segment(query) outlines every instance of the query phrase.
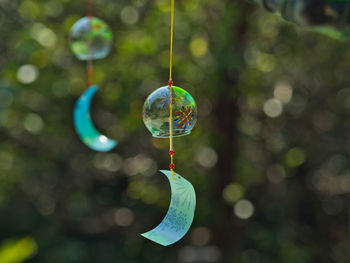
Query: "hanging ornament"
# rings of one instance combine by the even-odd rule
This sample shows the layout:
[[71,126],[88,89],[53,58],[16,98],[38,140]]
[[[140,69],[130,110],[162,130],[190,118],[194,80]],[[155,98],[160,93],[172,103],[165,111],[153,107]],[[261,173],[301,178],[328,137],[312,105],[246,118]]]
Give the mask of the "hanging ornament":
[[100,59],[105,58],[109,53],[111,48],[113,37],[112,31],[108,25],[103,21],[95,17],[83,17],[76,22],[73,26],[70,32],[70,46],[72,51],[76,56],[79,60]]
[[173,49],[174,15],[174,0],[171,0],[171,24],[170,57],[169,77],[168,86],[162,87],[153,92],[146,100],[143,107],[143,119],[146,126],[154,137],[169,138],[170,150],[169,148],[170,160],[170,171],[161,171],[168,179],[170,183],[172,194],[170,206],[166,216],[160,224],[152,230],[141,235],[157,243],[165,246],[170,245],[180,240],[188,231],[192,223],[194,217],[196,201],[196,197],[194,189],[191,183],[175,172],[175,167],[174,160],[175,154],[173,141],[173,137],[186,135],[190,133],[196,122],[197,118],[197,113],[196,104],[192,96],[186,91],[173,85],[172,76]]
[[91,15],[91,0],[88,0],[88,16],[80,19],[74,24],[70,32],[70,44],[72,51],[79,60],[87,61],[87,82],[88,88],[79,98],[76,103],[74,111],[74,126],[83,143],[90,148],[96,151],[105,152],[112,150],[117,145],[117,141],[111,139],[99,133],[92,121],[90,113],[90,106],[92,98],[98,89],[98,85],[93,85],[93,60],[97,59],[101,59],[105,57],[109,54],[111,48],[113,36],[112,32],[108,25],[100,19],[96,18]]
[[191,133],[191,131],[195,124],[197,119],[197,111],[196,104],[192,96],[186,91],[176,86],[172,86],[173,94],[172,98],[170,99],[170,86],[166,86],[158,89],[151,94],[146,100],[143,107],[143,119],[146,126],[154,137],[163,138],[169,138],[170,134],[170,124],[169,111],[170,101],[172,101],[173,111],[172,125],[173,137],[183,136]]
[[74,122],[76,130],[80,137],[83,142],[92,149],[96,151],[104,152],[114,148],[116,145],[116,141],[109,139],[105,136],[100,134],[95,127],[92,122],[89,111],[90,107],[90,103],[92,98],[98,89],[99,88],[95,85],[87,89],[80,97],[77,101],[74,111]]
[[195,192],[192,184],[182,177],[175,172],[175,178],[171,171],[160,171],[166,176],[170,183],[172,195],[171,196],[171,201],[168,212],[165,217],[162,221],[157,227],[150,231],[142,234],[144,237],[164,246],[170,245],[176,242],[182,238],[188,231],[191,225],[193,220],[196,203]]

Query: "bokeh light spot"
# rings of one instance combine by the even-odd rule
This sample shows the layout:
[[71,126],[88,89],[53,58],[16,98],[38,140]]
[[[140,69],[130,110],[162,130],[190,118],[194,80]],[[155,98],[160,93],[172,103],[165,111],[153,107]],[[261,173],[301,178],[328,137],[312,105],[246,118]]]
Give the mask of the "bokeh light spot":
[[97,153],[94,158],[93,161],[94,166],[98,169],[104,169],[110,172],[115,172],[121,169],[123,165],[123,159],[120,155],[116,154],[112,153],[114,154]]
[[25,129],[31,133],[36,134],[40,132],[43,129],[44,123],[42,119],[39,115],[32,113],[28,113],[30,114],[27,114],[23,122],[23,125]]
[[275,183],[276,184],[282,182],[285,177],[286,177],[286,173],[284,167],[278,164],[274,164],[276,165],[271,165],[267,170],[267,176],[271,183]]
[[248,200],[241,200],[237,202],[234,207],[234,212],[237,217],[241,219],[248,219],[253,215],[254,211],[254,207],[252,203]]
[[305,162],[306,158],[306,154],[304,150],[300,148],[296,147],[289,150],[286,155],[286,164],[291,167],[297,167],[301,165]]
[[256,62],[257,67],[262,71],[265,72],[271,72],[275,67],[275,60],[274,56],[267,54],[260,54],[257,59]]
[[24,84],[29,84],[35,81],[37,78],[39,74],[37,67],[33,65],[29,64],[25,65],[23,65],[18,69],[17,73],[17,77],[18,81]]
[[139,14],[138,9],[132,6],[127,6],[123,8],[120,15],[121,19],[124,24],[135,24],[139,19]]
[[276,83],[274,91],[274,97],[280,101],[285,104],[289,103],[291,100],[293,95],[293,91],[292,87],[289,83],[285,82],[279,82],[277,83]]
[[131,225],[134,219],[134,214],[130,209],[126,208],[120,208],[119,210],[118,208],[114,214],[114,218],[115,222],[117,225],[125,227]]
[[207,54],[208,50],[208,43],[206,39],[202,37],[195,37],[190,43],[190,50],[193,56],[197,57],[201,57]]
[[266,115],[271,118],[275,118],[280,116],[282,114],[283,110],[283,106],[281,102],[279,100],[275,99],[270,99],[266,101],[263,106],[263,110]]
[[223,197],[227,203],[233,203],[242,198],[244,194],[244,189],[241,185],[237,183],[233,183],[226,186],[223,191]]
[[215,150],[209,147],[204,147],[199,150],[198,151],[196,155],[196,160],[199,164],[205,168],[211,168],[215,166],[218,160],[218,156]]
[[18,9],[18,11],[21,17],[28,19],[32,19],[37,17],[40,13],[40,5],[34,1],[26,0],[24,2],[23,0]]
[[47,47],[51,47],[55,45],[56,41],[56,35],[53,31],[42,24],[38,23],[35,23],[32,27],[30,31],[31,31],[31,36],[41,44],[42,46]]
[[52,0],[46,2],[44,7],[45,13],[49,16],[54,17],[58,17],[62,12],[64,8],[61,2],[62,1]]
[[191,236],[192,242],[194,245],[201,246],[205,245],[210,241],[211,237],[211,233],[209,229],[204,227],[196,227],[192,232]]

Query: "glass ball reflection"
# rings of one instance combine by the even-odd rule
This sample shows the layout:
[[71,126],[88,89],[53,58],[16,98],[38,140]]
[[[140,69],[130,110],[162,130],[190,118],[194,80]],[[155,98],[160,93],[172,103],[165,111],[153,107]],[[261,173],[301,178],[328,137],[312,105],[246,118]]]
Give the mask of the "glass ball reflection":
[[113,37],[112,31],[108,25],[103,21],[95,17],[83,17],[74,24],[70,32],[70,43],[71,49],[78,59],[82,60],[97,59],[101,59],[106,57],[109,53],[111,48]]
[[[154,137],[163,138],[168,138],[170,135],[169,131],[170,115],[170,90],[169,85],[158,89],[148,96],[143,106],[143,120],[147,128]],[[179,87],[173,86],[173,94],[172,98],[173,112],[173,136],[176,137],[190,134],[197,120],[197,109],[196,104],[192,96],[186,91]]]

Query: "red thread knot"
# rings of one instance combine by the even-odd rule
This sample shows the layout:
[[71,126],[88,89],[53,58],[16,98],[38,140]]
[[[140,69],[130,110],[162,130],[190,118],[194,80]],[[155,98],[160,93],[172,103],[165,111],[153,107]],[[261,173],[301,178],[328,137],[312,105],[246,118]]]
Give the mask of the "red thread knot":
[[169,153],[172,157],[173,156],[175,152],[172,150],[170,150]]
[[170,164],[170,166],[169,166],[172,171],[175,167],[175,164]]
[[173,81],[169,80],[168,83],[169,86],[173,86]]

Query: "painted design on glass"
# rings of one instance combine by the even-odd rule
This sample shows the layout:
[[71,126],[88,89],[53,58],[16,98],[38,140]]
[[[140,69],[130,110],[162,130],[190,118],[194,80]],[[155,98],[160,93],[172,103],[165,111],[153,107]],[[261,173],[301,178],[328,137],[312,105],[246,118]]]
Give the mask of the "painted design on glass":
[[163,220],[157,227],[150,231],[141,235],[161,245],[166,246],[170,245],[178,241],[183,238],[188,231],[192,223],[194,216],[196,204],[196,198],[195,191],[191,183],[175,172],[176,181],[172,179],[172,172],[167,170],[160,170],[168,179],[170,183],[171,189],[171,201],[168,212]]
[[75,128],[83,143],[93,150],[102,152],[106,152],[111,150],[117,145],[117,141],[110,139],[103,135],[99,133],[93,124],[91,119],[90,112],[90,107],[91,101],[94,95],[98,89],[98,86],[94,85],[87,89],[79,98],[76,103],[74,111],[74,124]]
[[179,111],[175,112],[175,117],[174,121],[177,122],[177,127],[182,129],[186,129],[188,125],[192,125],[193,115],[193,111],[191,106],[183,106]]
[[[143,107],[143,121],[148,129],[154,137],[164,138],[168,138],[170,134],[169,129],[170,125],[169,121],[170,111],[170,91],[169,86],[165,86],[154,91],[146,100]],[[173,112],[174,116],[173,121],[173,137],[183,136],[189,134],[195,125],[197,118],[197,111],[196,104],[192,96],[185,90],[175,86],[173,86]]]
[[70,32],[70,44],[72,51],[76,56],[79,60],[100,59],[105,58],[109,53],[111,48],[113,37],[112,31],[108,25],[103,21],[95,17],[83,17],[74,24]]
[[[166,92],[165,92],[162,99],[161,104],[162,108],[164,108],[169,107],[170,97],[170,93]],[[172,99],[172,103],[174,106],[175,102],[175,96],[173,93]]]

